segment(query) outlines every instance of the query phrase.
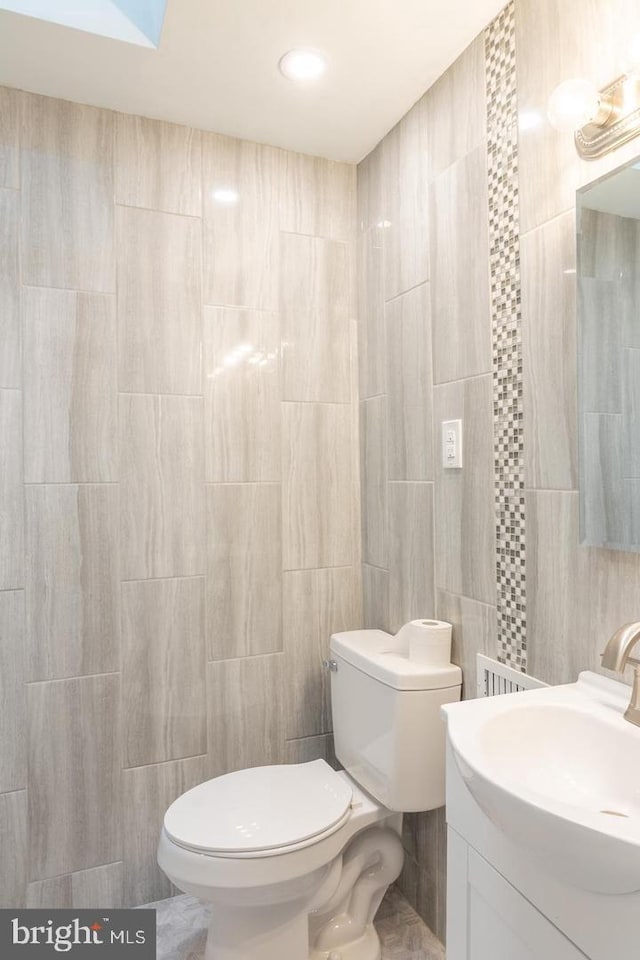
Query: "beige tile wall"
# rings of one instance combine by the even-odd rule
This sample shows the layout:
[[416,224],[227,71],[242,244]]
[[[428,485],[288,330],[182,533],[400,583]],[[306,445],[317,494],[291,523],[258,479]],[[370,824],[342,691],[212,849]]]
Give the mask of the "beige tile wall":
[[[331,757],[330,714],[322,664],[331,631],[361,626],[357,388],[354,376],[356,168],[162,123],[0,89],[0,729],[0,906],[104,906],[149,902],[173,892],[154,860],[163,811],[178,794],[211,776],[251,764]],[[221,187],[238,190],[238,203],[220,206],[212,192]]]
[[[475,653],[496,654],[496,613],[492,377],[486,185],[487,181],[484,38],[482,34],[401,122],[358,167],[359,268],[364,620],[367,626],[397,629],[396,583],[410,572],[414,601],[400,608],[408,617],[434,613],[454,624],[454,657],[465,670],[464,696],[475,695]],[[599,653],[609,633],[623,621],[637,619],[640,606],[640,556],[578,546],[576,279],[574,206],[576,189],[640,154],[637,140],[594,164],[579,160],[571,136],[555,132],[546,121],[547,96],[562,79],[584,75],[602,85],[618,76],[627,38],[640,29],[640,12],[634,0],[515,0],[518,106],[525,121],[519,133],[522,323],[524,374],[528,657],[530,672],[551,683],[572,680],[581,668],[599,669]],[[439,813],[405,819],[406,864],[400,884],[433,929],[444,937],[444,817]],[[421,363],[432,353],[432,371],[416,377],[416,358],[404,349],[409,329],[398,324],[401,303],[416,294],[403,288],[412,277],[426,223],[429,227],[428,303],[412,316],[420,325]],[[433,482],[434,500],[421,506],[422,538],[411,541],[409,511],[415,500],[397,495],[395,481],[411,479],[410,470],[430,470],[419,478]],[[464,418],[465,468],[460,476],[440,467],[440,421]],[[417,193],[411,172],[426,164],[429,198]],[[406,204],[398,200],[398,170],[407,171]],[[420,137],[402,135],[421,121],[427,127]],[[433,417],[432,439],[425,433],[424,412]],[[426,150],[422,158],[402,156],[418,149]],[[433,510],[435,543],[429,534]],[[397,550],[402,537],[408,557]],[[399,231],[406,239],[400,247],[395,239]],[[402,209],[416,222],[407,226]]]

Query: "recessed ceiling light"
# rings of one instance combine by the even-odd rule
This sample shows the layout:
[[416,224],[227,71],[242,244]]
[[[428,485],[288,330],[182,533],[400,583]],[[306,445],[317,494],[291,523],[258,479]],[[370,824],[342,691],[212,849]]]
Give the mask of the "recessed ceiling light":
[[288,79],[301,81],[318,79],[325,71],[327,64],[325,57],[317,51],[305,49],[294,49],[284,54],[279,63],[280,72]]
[[232,205],[238,202],[239,196],[238,192],[235,189],[226,187],[218,188],[213,191],[213,198],[215,202],[224,205]]

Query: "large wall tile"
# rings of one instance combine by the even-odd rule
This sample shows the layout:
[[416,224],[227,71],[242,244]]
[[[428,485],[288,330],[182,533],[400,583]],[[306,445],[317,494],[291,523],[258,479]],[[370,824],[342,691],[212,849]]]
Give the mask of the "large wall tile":
[[[0,312],[0,387],[17,388],[21,385],[20,289],[19,260],[19,194],[12,190],[0,189],[0,301],[2,305]],[[0,88],[0,117],[1,115],[2,88]],[[2,149],[0,142],[0,154]]]
[[204,620],[204,581],[200,578],[126,582],[122,584],[122,691],[124,763],[128,767],[199,755],[206,753],[206,707],[205,672],[206,654]]
[[307,763],[318,759],[322,759],[335,769],[339,769],[335,755],[333,738],[331,734],[323,735],[297,739],[287,740],[285,744],[284,763]]
[[22,212],[22,278],[26,284],[112,293],[115,289],[113,209],[113,125],[111,112],[87,106],[25,94],[23,100],[21,160]]
[[178,796],[207,779],[206,757],[202,756],[183,760],[123,770],[122,812],[124,864],[124,904],[129,907],[153,902],[174,895],[176,890],[157,864],[157,847],[164,816],[169,806]]
[[452,649],[452,662],[461,667],[463,675],[463,699],[469,699],[477,697],[477,682],[476,657],[479,652],[496,660],[497,653],[497,618],[496,607],[438,590],[437,595],[437,618],[453,624]]
[[390,480],[433,480],[432,389],[431,323],[428,285],[424,284],[386,305],[385,312],[386,325],[388,412],[388,475]]
[[516,25],[518,104],[520,115],[529,121],[520,128],[518,156],[520,175],[520,209],[521,231],[525,232],[557,215],[575,207],[575,189],[638,156],[638,145],[632,142],[595,162],[578,158],[572,136],[553,129],[546,119],[548,97],[558,84],[571,77],[588,77],[600,89],[620,75],[621,56],[628,46],[629,38],[640,30],[640,11],[634,0],[520,0],[516,4]]
[[67,291],[25,288],[23,295],[24,339],[24,401],[25,481],[31,483],[112,481],[117,479],[117,368],[115,302],[113,297],[99,294],[78,294]]
[[208,663],[207,669],[208,701],[211,708],[208,715],[209,743],[209,775],[215,776],[245,768],[282,762],[284,749],[283,670],[283,654],[269,655]]
[[330,675],[322,666],[322,660],[328,658],[330,637],[333,633],[359,628],[356,596],[358,586],[354,567],[291,572],[284,574],[283,595],[285,671],[285,706],[286,736],[290,738],[314,736],[331,730]]
[[388,483],[389,511],[389,629],[393,634],[405,623],[413,619],[435,616],[435,609],[433,509],[433,483],[401,483]]
[[362,489],[362,555],[365,562],[383,568],[387,566],[388,525],[387,510],[387,432],[388,428],[387,415],[387,397],[378,397],[361,402],[361,467]]
[[201,238],[200,221],[193,218],[123,207],[117,207],[118,273],[119,389],[126,392],[189,394],[201,394],[202,325],[201,306]]
[[0,848],[2,852],[2,868],[0,872],[0,909],[14,908],[26,906],[27,865],[27,833],[28,827],[26,791],[22,791],[0,794]]
[[27,886],[27,907],[32,908],[57,909],[89,909],[97,907],[102,909],[123,907],[123,865],[121,861],[48,879],[32,882]]
[[383,162],[384,139],[358,165],[357,190],[357,215],[360,230],[365,231],[378,224],[384,219],[385,208]]
[[383,193],[385,200],[383,223],[384,233],[385,294],[387,300],[427,280],[429,276],[428,197],[427,98],[422,97],[383,141]]
[[592,414],[586,413],[582,423],[581,483],[583,487],[581,531],[584,541],[595,546],[612,545],[622,545],[628,540],[630,524],[624,512],[623,453],[623,416],[616,414]]
[[451,166],[432,183],[430,193],[431,255],[434,380],[438,384],[491,371],[491,335],[489,313],[488,223],[486,149],[483,144],[462,160]]
[[279,484],[207,485],[207,568],[206,595],[208,651],[209,659],[219,660],[275,652],[282,650],[282,600],[281,493]]
[[229,482],[250,481],[259,482],[280,480],[280,338],[278,316],[270,313],[236,309],[204,308],[205,373],[205,468],[207,481]]
[[436,435],[440,437],[442,420],[463,419],[463,469],[444,469],[439,460],[436,469],[436,499],[437,585],[445,590],[489,604],[496,603],[493,420],[492,377],[488,376],[437,386],[434,390],[434,420]]
[[566,491],[534,491],[527,493],[527,601],[528,647],[531,659],[529,672],[550,683],[573,682],[582,669],[601,671],[600,655],[608,638],[622,624],[636,619],[640,598],[640,554],[579,546],[579,493]]
[[349,240],[353,237],[356,214],[356,166],[293,152],[284,152],[282,159],[282,206],[281,229],[289,232],[339,240]]
[[20,180],[19,173],[19,137],[20,115],[20,99],[22,95],[18,90],[0,86],[0,187],[18,188]]
[[24,710],[24,689],[23,684],[25,677],[24,650],[25,636],[24,591],[2,591],[0,595],[0,732],[0,793],[18,790],[27,786],[26,756],[26,718]]
[[379,629],[388,631],[389,611],[389,571],[365,563],[362,567],[363,595],[363,604],[364,610],[363,627],[367,629]]
[[350,565],[353,560],[351,434],[351,414],[349,406],[345,404],[286,403],[282,405],[283,419],[283,551],[284,570]]
[[[203,138],[203,203],[204,303],[218,306],[242,306],[270,310],[276,309],[278,294],[278,267],[279,193],[282,152],[270,147],[207,133]],[[216,198],[218,191],[234,191],[238,194],[234,203]]]
[[282,370],[282,399],[292,401],[350,402],[349,366],[350,320],[355,314],[351,248],[348,244],[292,234],[283,234],[281,238],[280,310],[283,347]]
[[118,599],[118,493],[116,485],[52,485],[30,485],[26,489],[27,645],[27,679],[44,680],[110,672],[118,669],[119,606]]
[[460,160],[480,145],[486,137],[486,120],[485,45],[484,34],[480,34],[429,90],[427,96],[428,109],[430,178],[438,177],[451,164]]
[[115,154],[115,198],[117,203],[148,208],[154,210],[201,217],[201,136],[199,131],[183,125],[173,124],[120,113],[115,118],[116,149]]
[[386,393],[384,297],[383,254],[383,229],[375,226],[363,233],[358,239],[358,309],[359,329],[358,333],[359,361],[359,393],[361,400]]
[[3,440],[0,444],[0,502],[3,506],[0,510],[0,590],[24,587],[24,519],[22,398],[21,393],[15,390],[0,390],[0,436]]
[[575,245],[575,223],[573,213],[569,213],[522,237],[521,245],[523,371],[524,383],[524,430],[525,486],[537,488],[574,489],[577,483],[577,365],[576,308]]
[[27,688],[28,720],[29,826],[29,878],[35,880],[96,866],[119,859],[121,851],[121,822],[120,799],[121,760],[118,725],[119,679],[115,674],[31,684]]
[[120,396],[121,518],[122,575],[125,580],[180,576],[204,575],[204,506],[203,483],[204,476],[202,428],[202,401],[195,398],[129,396]]

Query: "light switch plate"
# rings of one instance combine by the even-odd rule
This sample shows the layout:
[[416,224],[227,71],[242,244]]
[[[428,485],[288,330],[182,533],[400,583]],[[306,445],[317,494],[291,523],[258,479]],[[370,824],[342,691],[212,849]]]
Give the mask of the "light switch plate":
[[444,469],[460,469],[463,465],[463,447],[462,420],[445,421],[442,422],[442,461]]

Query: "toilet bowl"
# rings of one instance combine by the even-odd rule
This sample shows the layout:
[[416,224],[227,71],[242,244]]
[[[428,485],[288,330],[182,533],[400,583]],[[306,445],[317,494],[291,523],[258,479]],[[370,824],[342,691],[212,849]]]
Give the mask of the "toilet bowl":
[[386,889],[402,871],[403,853],[400,837],[403,812],[431,810],[444,805],[444,731],[439,708],[460,698],[461,670],[446,661],[440,639],[431,662],[423,649],[419,660],[413,659],[404,631],[392,636],[376,629],[335,634],[331,639],[331,659],[325,663],[331,674],[332,713],[336,755],[345,769],[336,773],[323,759],[301,764],[266,766],[234,772],[203,783],[178,798],[167,810],[158,848],[158,863],[176,887],[211,904],[211,917],[205,960],[380,960],[380,946],[373,921]]
[[391,812],[365,792],[344,771],[336,772],[321,759],[304,764],[261,767],[229,774],[197,786],[176,800],[167,812],[158,848],[158,863],[176,886],[210,904],[211,918],[205,960],[321,960],[380,960],[380,946],[372,921],[388,885],[398,877],[402,866],[401,815]]

